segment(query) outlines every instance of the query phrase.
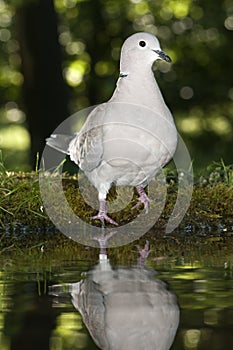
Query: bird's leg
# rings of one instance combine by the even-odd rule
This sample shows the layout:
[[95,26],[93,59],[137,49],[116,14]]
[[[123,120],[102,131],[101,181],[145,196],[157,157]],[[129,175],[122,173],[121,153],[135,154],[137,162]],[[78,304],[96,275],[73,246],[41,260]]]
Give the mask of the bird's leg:
[[99,243],[100,251],[100,255],[106,255],[107,257],[107,249],[106,251],[108,244],[108,240],[112,237],[118,232],[116,231],[112,231],[107,234],[105,234],[104,229],[105,231],[104,227],[102,230],[102,234],[98,237],[94,237],[93,240],[97,241]]
[[97,215],[92,217],[93,220],[98,219],[104,224],[105,221],[114,225],[118,226],[118,224],[112,219],[107,215],[106,204],[106,199],[99,199],[99,211]]
[[139,185],[137,186],[136,187],[137,191],[139,195],[138,202],[132,209],[136,208],[141,204],[145,205],[144,206],[144,210],[145,208],[146,213],[148,213],[150,200],[145,192],[143,187]]
[[143,266],[145,262],[145,261],[150,253],[151,252],[150,250],[149,241],[146,241],[146,243],[144,247],[145,248],[142,248],[138,245],[136,245],[137,248],[139,253],[138,264],[138,266]]

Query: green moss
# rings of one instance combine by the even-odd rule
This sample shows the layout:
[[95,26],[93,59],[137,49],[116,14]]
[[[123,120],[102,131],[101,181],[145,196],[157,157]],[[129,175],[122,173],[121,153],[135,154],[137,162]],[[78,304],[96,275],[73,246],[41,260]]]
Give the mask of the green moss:
[[13,227],[18,224],[27,225],[34,227],[41,225],[43,226],[49,223],[47,216],[41,212],[42,201],[40,197],[38,179],[38,174],[34,172],[28,173],[0,172],[0,224],[3,229],[9,226]]
[[[162,254],[169,252],[168,241],[172,239],[173,243],[180,237],[178,246],[180,250],[184,238],[189,234],[194,234],[196,243],[198,235],[203,234],[206,241],[214,236],[218,239],[220,234],[231,236],[233,224],[233,212],[232,208],[233,198],[233,165],[227,166],[222,162],[210,165],[205,173],[195,179],[195,185],[190,206],[182,222],[174,233],[164,240],[164,228],[175,204],[177,193],[177,177],[175,173],[167,172],[167,198],[165,207],[161,216],[152,229],[145,235],[151,242],[155,236],[157,245],[159,237],[163,237],[162,241],[166,243],[160,245]],[[61,247],[71,246],[69,240],[58,233],[45,212],[41,198],[39,188],[38,173],[8,172],[2,167],[0,173],[0,251],[5,252],[11,249],[38,249],[51,241],[60,251]],[[77,178],[64,174],[63,187],[67,200],[75,213],[84,220],[91,224],[91,216],[96,214],[96,211],[86,204],[78,187]],[[138,202],[136,193],[128,206],[119,212],[114,213],[110,216],[120,224],[124,224],[132,220],[143,208],[131,210],[133,206]],[[116,192],[113,187],[108,197],[109,201],[114,200]],[[85,195],[93,196],[94,189],[90,186],[90,192]],[[76,243],[72,242],[72,247],[77,247]],[[60,203],[55,204],[62,210]],[[71,248],[66,248],[69,253]],[[101,223],[95,222],[96,226]],[[198,242],[203,245],[200,239]],[[56,238],[54,243],[54,233]]]

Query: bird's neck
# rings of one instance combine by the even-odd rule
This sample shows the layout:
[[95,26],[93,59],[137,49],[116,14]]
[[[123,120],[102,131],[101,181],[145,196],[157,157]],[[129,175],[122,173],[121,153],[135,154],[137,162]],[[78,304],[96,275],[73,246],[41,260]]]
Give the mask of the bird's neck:
[[164,103],[163,98],[153,73],[152,70],[147,68],[142,72],[140,69],[140,75],[138,70],[128,72],[126,71],[122,71],[118,80],[116,88],[110,101],[113,102],[121,102],[134,103],[138,104],[140,102],[141,105],[145,105],[152,108],[159,102],[157,101]]

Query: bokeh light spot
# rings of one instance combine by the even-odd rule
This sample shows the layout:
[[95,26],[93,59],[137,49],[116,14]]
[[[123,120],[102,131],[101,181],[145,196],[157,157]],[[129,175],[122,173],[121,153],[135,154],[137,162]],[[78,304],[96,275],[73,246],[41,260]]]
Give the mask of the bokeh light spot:
[[80,85],[83,80],[83,76],[89,71],[90,67],[88,62],[81,60],[76,60],[71,63],[69,67],[64,70],[64,74],[67,82],[69,85],[74,87]]
[[96,63],[95,67],[95,71],[98,76],[105,76],[113,74],[115,70],[115,68],[114,64],[111,63],[113,62],[102,61],[100,61]]
[[0,41],[5,42],[6,42],[11,38],[11,34],[9,30],[4,28],[5,29],[0,29]]
[[198,348],[198,344],[200,340],[201,333],[199,329],[190,329],[186,331],[184,337],[184,341],[185,349],[196,349]]
[[224,24],[225,28],[229,30],[233,30],[233,16],[230,16],[226,18],[224,22]]
[[188,100],[192,98],[194,94],[194,93],[193,89],[189,86],[185,86],[180,89],[180,94],[181,98],[186,99],[184,100]]

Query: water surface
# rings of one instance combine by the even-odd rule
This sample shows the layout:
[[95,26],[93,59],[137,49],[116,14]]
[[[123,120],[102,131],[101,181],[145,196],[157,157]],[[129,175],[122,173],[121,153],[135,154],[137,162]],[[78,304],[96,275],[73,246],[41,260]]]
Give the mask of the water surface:
[[[16,349],[63,350],[77,349],[90,350],[99,349],[86,327],[86,320],[77,308],[72,295],[72,286],[78,286],[79,281],[84,281],[91,275],[98,265],[98,259],[93,259],[93,253],[88,259],[88,252],[84,261],[74,257],[66,260],[53,258],[47,266],[41,266],[37,256],[37,262],[22,259],[22,265],[19,259],[15,260],[6,258],[1,261],[0,276],[0,350]],[[146,268],[141,266],[137,271],[137,255],[135,251],[135,263],[119,265],[115,258],[113,263],[110,255],[108,268],[113,271],[115,282],[121,272],[132,276],[132,270],[137,273],[143,269],[149,273],[150,284],[156,281],[165,281],[171,293],[176,295],[180,311],[180,318],[177,333],[171,349],[176,350],[186,349],[217,350],[224,350],[233,349],[233,272],[230,260],[224,260],[224,250],[221,259],[216,259],[212,256],[204,260],[179,256],[151,258],[149,257],[145,263]],[[142,317],[146,322],[149,317],[142,309]],[[151,330],[158,326],[151,321]],[[153,283],[153,291],[157,288]],[[139,289],[136,284],[134,289]]]

